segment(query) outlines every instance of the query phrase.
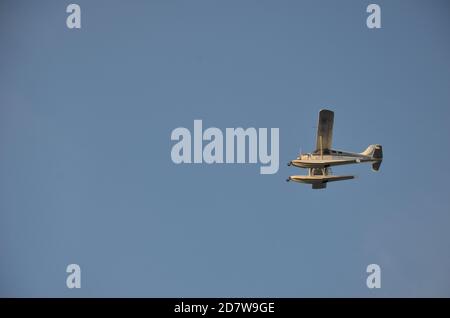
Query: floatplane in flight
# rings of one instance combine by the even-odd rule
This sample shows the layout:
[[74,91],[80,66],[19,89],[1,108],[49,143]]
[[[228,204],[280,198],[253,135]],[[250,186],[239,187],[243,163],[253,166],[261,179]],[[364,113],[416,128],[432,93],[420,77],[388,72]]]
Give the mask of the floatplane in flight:
[[372,168],[375,172],[379,170],[383,157],[382,150],[382,146],[378,144],[372,144],[364,151],[360,153],[356,153],[332,149],[332,141],[334,117],[334,112],[329,110],[324,109],[319,112],[319,118],[316,142],[316,150],[311,153],[301,154],[295,159],[289,162],[287,166],[293,166],[308,169],[308,175],[298,175],[290,176],[286,181],[293,181],[302,183],[311,184],[313,189],[325,189],[328,182],[353,179],[354,175],[340,175],[342,176],[332,175],[330,167],[334,166],[352,164],[367,162],[372,163]]

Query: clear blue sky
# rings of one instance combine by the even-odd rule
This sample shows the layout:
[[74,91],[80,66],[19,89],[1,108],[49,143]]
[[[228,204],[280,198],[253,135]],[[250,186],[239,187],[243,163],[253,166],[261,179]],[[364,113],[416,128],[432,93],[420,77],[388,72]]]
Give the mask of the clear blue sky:
[[[112,296],[165,297],[266,296],[275,297],[332,296],[450,296],[450,195],[449,191],[450,81],[450,6],[447,1],[376,1],[382,9],[382,30],[369,30],[366,26],[366,7],[371,1],[77,1],[82,10],[82,30],[69,30],[65,26],[67,1],[1,1],[0,13],[0,296]],[[273,175],[259,175],[259,165],[174,165],[170,157],[172,129],[182,126],[192,129],[194,119],[202,119],[205,127],[280,127],[280,171]],[[301,172],[285,165],[301,148],[305,151],[314,149],[317,114],[322,107],[335,110],[334,145],[341,150],[362,151],[371,143],[382,143],[385,157],[379,174],[371,171],[369,164],[335,168],[336,173],[356,173],[359,179],[330,184],[326,190],[314,191],[309,186],[284,182],[287,176]],[[72,262],[82,266],[82,289],[67,290],[65,269]],[[370,290],[365,286],[367,264],[378,263],[382,270],[382,289]]]

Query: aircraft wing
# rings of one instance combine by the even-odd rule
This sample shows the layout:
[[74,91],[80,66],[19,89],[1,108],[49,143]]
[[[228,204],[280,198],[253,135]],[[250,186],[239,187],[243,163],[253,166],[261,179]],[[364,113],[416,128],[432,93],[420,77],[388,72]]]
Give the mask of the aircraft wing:
[[332,111],[323,109],[319,113],[319,119],[317,132],[316,147],[316,152],[320,152],[320,149],[327,150],[331,149],[332,147],[333,124],[334,120],[334,112]]

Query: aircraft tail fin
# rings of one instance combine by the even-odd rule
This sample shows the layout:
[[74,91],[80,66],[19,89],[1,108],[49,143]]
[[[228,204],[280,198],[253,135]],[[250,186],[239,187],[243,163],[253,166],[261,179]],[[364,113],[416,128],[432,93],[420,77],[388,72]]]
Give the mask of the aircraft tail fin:
[[372,144],[374,145],[369,145],[367,149],[361,153],[359,153],[365,156],[369,156],[375,159],[383,159],[382,146],[378,144]]
[[373,172],[374,171],[378,171],[380,167],[381,163],[381,161],[376,161],[378,162],[374,162],[372,165]]
[[361,153],[362,155],[369,156],[377,160],[372,164],[372,168],[374,171],[378,171],[380,167],[383,157],[382,146],[378,144],[372,144],[374,145],[370,145],[365,151]]

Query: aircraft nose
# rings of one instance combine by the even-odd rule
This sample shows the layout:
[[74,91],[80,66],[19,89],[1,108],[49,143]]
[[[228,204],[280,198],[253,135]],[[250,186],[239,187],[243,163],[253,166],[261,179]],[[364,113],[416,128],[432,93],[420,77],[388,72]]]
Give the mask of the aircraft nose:
[[292,165],[292,161],[291,161],[287,163],[287,166],[291,166]]

